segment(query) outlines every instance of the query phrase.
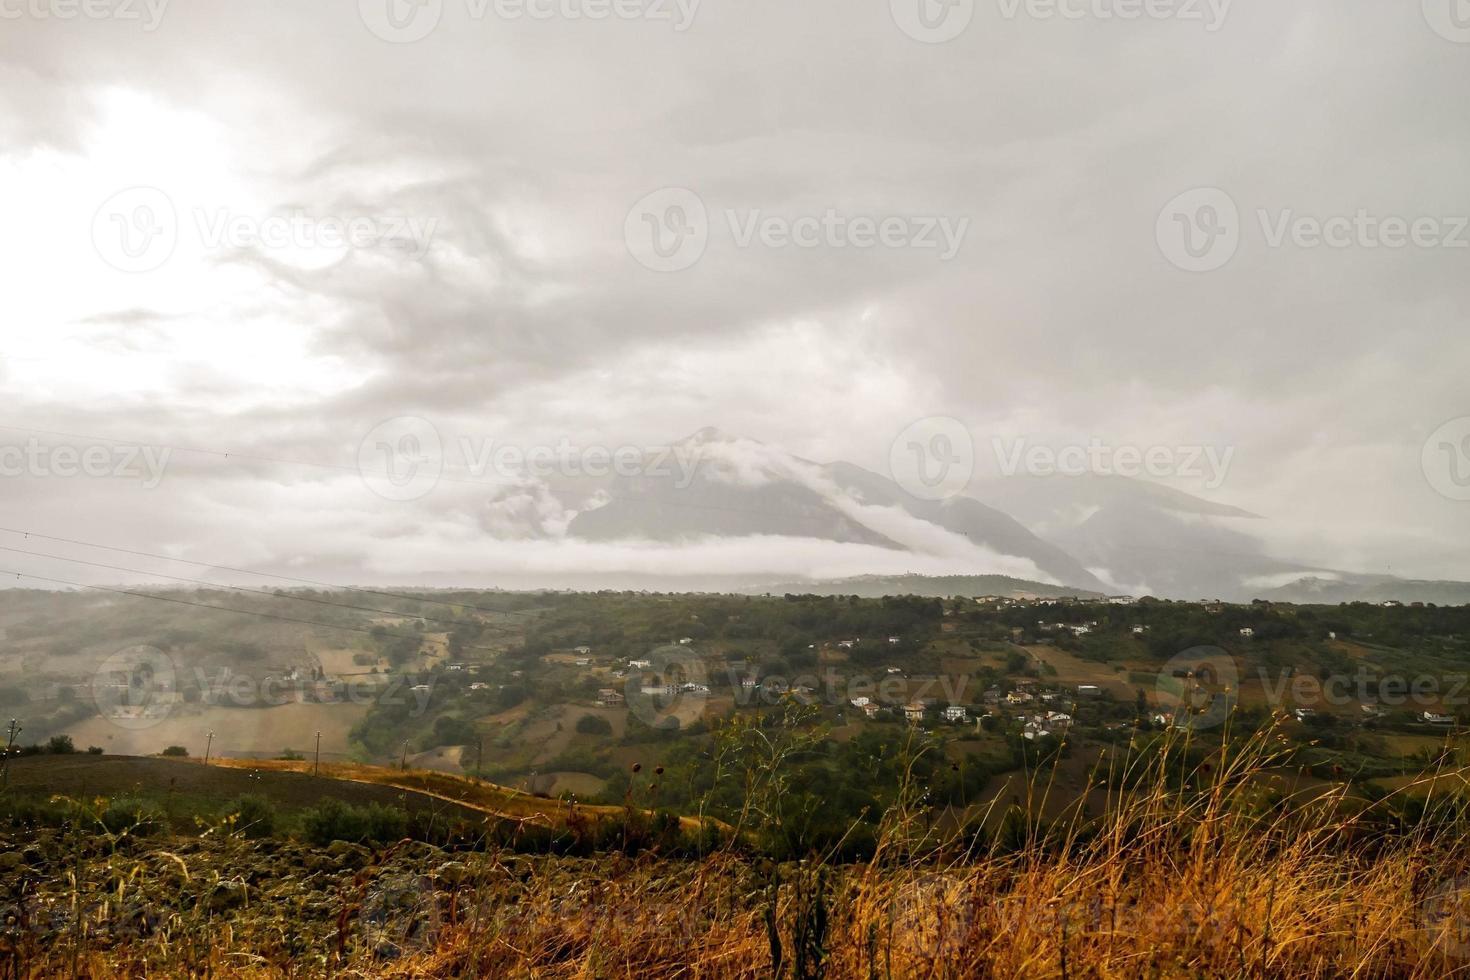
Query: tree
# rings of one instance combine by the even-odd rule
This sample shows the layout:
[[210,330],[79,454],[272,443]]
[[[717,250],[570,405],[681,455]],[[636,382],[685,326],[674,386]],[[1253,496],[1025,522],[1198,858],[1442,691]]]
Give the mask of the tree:
[[585,714],[576,722],[576,731],[582,734],[591,735],[600,735],[604,736],[612,734],[612,724],[604,718],[595,715]]
[[47,742],[46,751],[51,754],[73,754],[77,751],[72,739],[69,735],[60,734],[51,737]]

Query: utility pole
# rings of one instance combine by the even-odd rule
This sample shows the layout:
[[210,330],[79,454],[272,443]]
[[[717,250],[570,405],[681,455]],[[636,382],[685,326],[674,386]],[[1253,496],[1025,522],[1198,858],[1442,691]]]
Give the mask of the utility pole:
[[483,745],[483,735],[479,735],[477,739],[477,759],[475,771],[476,779],[482,779]]
[[317,730],[316,735],[316,745],[314,769],[313,775],[319,775],[321,732]]
[[8,789],[8,777],[9,763],[16,737],[22,729],[16,718],[10,720],[6,746],[3,760],[0,760],[0,790]]
[[401,764],[401,769],[405,771],[407,770],[407,756],[409,747],[409,743],[406,739],[403,744],[403,750]]
[[212,747],[212,741],[215,733],[211,730],[207,734],[207,739],[206,752],[204,758],[203,763],[206,767],[208,765]]

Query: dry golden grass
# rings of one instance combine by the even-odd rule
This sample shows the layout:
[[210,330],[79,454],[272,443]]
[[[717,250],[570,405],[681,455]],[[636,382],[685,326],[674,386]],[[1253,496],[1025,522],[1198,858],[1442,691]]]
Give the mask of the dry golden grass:
[[[433,770],[407,770],[353,763],[332,763],[322,762],[318,773],[325,778],[392,787],[451,802],[508,820],[532,820],[547,826],[559,827],[565,824],[570,811],[566,803],[465,776]],[[225,759],[212,764],[230,768],[307,773],[315,771],[313,761]],[[626,811],[618,806],[599,806],[577,803],[574,811],[584,818],[622,819]],[[698,831],[699,820],[682,817],[681,824],[686,831]]]
[[[1268,732],[1209,756],[1142,753],[1099,762],[1095,783],[1112,801],[1105,815],[1041,827],[1017,815],[1011,837],[935,839],[922,813],[902,799],[885,817],[878,853],[867,864],[830,866],[818,860],[777,865],[728,849],[700,861],[608,857],[572,875],[553,859],[532,859],[514,873],[493,852],[474,856],[466,879],[441,900],[434,930],[422,945],[390,957],[351,945],[352,909],[343,908],[340,949],[324,972],[355,977],[733,978],[782,976],[846,978],[1095,977],[1443,977],[1470,973],[1470,865],[1464,812],[1439,825],[1391,826],[1373,809],[1339,789],[1293,807],[1269,796],[1260,774],[1280,761],[1276,733]],[[261,961],[226,931],[213,934],[189,971],[244,977],[302,976],[302,964]],[[185,975],[165,954],[146,961],[116,951],[85,958],[87,976]],[[1432,799],[1467,774],[1440,772],[1414,788]],[[413,774],[414,789],[444,787],[442,774]],[[518,795],[497,790],[497,807]],[[1044,773],[1034,791],[1047,793]]]

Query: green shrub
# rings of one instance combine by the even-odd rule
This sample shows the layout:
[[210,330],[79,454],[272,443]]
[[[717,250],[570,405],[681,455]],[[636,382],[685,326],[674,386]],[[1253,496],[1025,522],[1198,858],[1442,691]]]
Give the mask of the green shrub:
[[130,797],[120,797],[110,801],[100,815],[100,819],[105,828],[112,833],[126,832],[139,836],[144,836],[161,832],[167,829],[168,821],[163,808],[153,801]]
[[70,735],[59,734],[51,737],[46,744],[46,751],[51,754],[75,754],[77,750]]
[[369,805],[366,812],[368,838],[376,842],[384,843],[400,841],[408,835],[408,817],[405,811],[391,807],[374,803]]
[[333,798],[329,798],[302,813],[302,833],[312,844],[325,844],[338,840],[353,842],[389,842],[403,839],[408,833],[408,816],[403,810],[371,803],[367,808],[359,808]]
[[303,811],[301,818],[303,833],[310,842],[321,845],[337,840],[358,841],[366,835],[366,823],[358,809],[334,798],[327,798],[316,806]]
[[189,753],[186,747],[176,745],[172,745],[167,747],[162,751],[161,755],[167,757],[188,757]]
[[246,837],[255,839],[269,837],[275,829],[276,814],[273,804],[266,798],[253,794],[244,794],[227,803],[221,814],[222,817],[235,816],[235,831]]

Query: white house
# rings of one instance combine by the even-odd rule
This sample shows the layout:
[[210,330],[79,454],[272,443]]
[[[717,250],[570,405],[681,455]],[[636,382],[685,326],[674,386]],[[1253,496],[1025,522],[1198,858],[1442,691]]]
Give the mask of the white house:
[[1100,686],[1089,684],[1083,684],[1078,686],[1077,691],[1079,696],[1086,697],[1100,697],[1102,693]]
[[1425,710],[1422,714],[1422,718],[1424,722],[1437,725],[1453,725],[1455,720],[1454,716],[1450,715],[1437,713]]
[[871,699],[865,696],[859,696],[861,697],[852,698],[850,702],[853,707],[859,708],[863,708],[870,704],[871,704]]
[[957,705],[949,705],[944,710],[944,717],[946,721],[958,723],[964,722],[968,720],[967,712],[965,707]]
[[905,716],[910,723],[918,724],[923,722],[925,709],[923,705],[915,702],[912,702],[904,707]]
[[648,660],[643,660],[629,660],[628,665],[631,669],[638,670],[647,670],[652,668],[652,663]]
[[1239,635],[1244,638],[1252,638],[1255,634],[1254,628],[1249,627],[1244,627],[1239,630]]

